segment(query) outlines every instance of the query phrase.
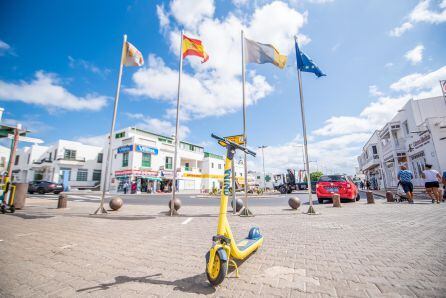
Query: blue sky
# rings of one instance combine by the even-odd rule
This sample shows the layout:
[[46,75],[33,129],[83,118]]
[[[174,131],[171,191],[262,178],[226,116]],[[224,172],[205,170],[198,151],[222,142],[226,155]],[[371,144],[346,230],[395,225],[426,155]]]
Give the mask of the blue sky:
[[185,59],[182,94],[183,113],[181,118],[182,134],[189,141],[203,145],[209,150],[220,152],[208,135],[212,132],[223,135],[238,134],[242,129],[240,68],[240,29],[244,29],[247,37],[265,43],[272,43],[289,58],[286,70],[281,70],[271,65],[247,64],[248,102],[248,137],[250,146],[268,145],[266,166],[273,171],[289,167],[300,167],[301,124],[292,36],[298,34],[302,48],[328,76],[317,79],[313,74],[303,74],[303,85],[310,142],[310,159],[318,161],[320,169],[352,173],[362,146],[374,130],[381,127],[408,99],[441,95],[438,79],[446,79],[446,0],[439,1],[397,0],[392,1],[318,0],[285,1],[203,0],[139,1],[56,1],[1,1],[0,9],[0,104],[6,111],[3,120],[22,123],[49,144],[58,139],[65,139],[96,143],[109,131],[123,35],[144,54],[145,64],[143,68],[129,67],[124,69],[117,125],[117,129],[133,125],[160,133],[170,135],[174,126],[173,110],[176,96],[179,36],[179,30],[184,29],[186,34],[202,40],[210,56],[210,60],[201,66],[199,58],[191,57]]

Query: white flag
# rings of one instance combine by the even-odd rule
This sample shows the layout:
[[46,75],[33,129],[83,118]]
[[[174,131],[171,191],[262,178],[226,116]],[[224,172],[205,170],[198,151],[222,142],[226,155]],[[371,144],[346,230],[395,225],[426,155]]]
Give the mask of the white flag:
[[142,55],[140,51],[134,46],[130,43],[126,41],[126,54],[124,60],[124,65],[127,66],[141,66],[144,64],[144,60]]

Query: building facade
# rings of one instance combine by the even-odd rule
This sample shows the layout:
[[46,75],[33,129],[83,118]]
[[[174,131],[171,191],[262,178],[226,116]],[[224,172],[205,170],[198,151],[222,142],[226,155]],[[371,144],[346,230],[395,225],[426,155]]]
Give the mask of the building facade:
[[430,98],[417,100],[409,100],[387,124],[381,129],[373,134],[371,138],[364,147],[362,153],[358,158],[359,168],[368,177],[377,177],[379,186],[385,188],[396,187],[398,183],[397,174],[401,165],[405,166],[414,173],[414,178],[413,182],[415,186],[423,186],[424,184],[421,174],[424,169],[426,164],[432,164],[433,168],[439,171],[446,171],[446,103],[443,97],[434,97]]
[[102,169],[103,155],[101,147],[86,145],[78,142],[63,140],[58,140],[53,146],[42,146],[34,145],[30,147],[25,147],[17,151],[16,158],[13,168],[13,173],[14,181],[21,182],[29,182],[35,180],[43,180],[61,183],[63,182],[63,174],[65,170],[68,175],[69,186],[72,188],[91,188],[99,185],[102,174]]
[[0,173],[3,174],[7,169],[8,164],[10,155],[10,149],[6,147],[2,146],[0,146]]

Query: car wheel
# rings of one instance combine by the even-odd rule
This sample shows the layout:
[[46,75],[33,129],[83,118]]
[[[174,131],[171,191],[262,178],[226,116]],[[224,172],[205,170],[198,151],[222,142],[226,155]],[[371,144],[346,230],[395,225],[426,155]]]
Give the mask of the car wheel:
[[61,191],[54,191],[54,195],[55,193],[56,195],[61,193],[59,192]]
[[33,194],[35,192],[33,191],[28,191],[29,194]]
[[286,194],[287,192],[287,188],[285,186],[281,186],[279,189],[280,193],[282,194]]
[[36,191],[40,194],[45,194],[45,189],[44,188],[40,188]]
[[324,202],[324,200],[322,198],[318,198],[318,202],[319,204],[323,204]]
[[360,199],[360,194],[358,192],[356,199],[356,201],[359,201]]

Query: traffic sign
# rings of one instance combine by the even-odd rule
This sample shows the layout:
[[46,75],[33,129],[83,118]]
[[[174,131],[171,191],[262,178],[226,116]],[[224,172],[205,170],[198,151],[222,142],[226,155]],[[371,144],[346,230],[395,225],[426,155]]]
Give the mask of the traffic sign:
[[245,144],[244,137],[243,135],[236,135],[232,136],[228,136],[223,138],[226,139],[230,141],[239,145],[243,145]]

